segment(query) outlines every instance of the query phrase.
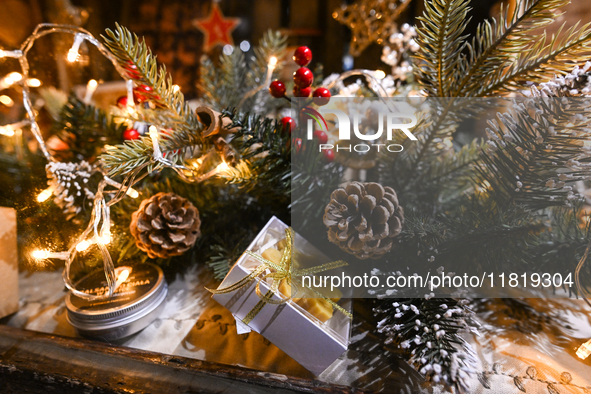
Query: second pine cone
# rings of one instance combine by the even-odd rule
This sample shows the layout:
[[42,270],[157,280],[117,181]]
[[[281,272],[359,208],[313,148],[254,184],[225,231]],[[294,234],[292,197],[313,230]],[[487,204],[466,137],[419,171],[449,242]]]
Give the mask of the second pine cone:
[[167,258],[181,255],[191,248],[200,234],[200,221],[198,209],[188,200],[173,193],[165,193],[161,192],[142,202],[138,210],[132,214],[132,219],[130,227],[131,233],[136,240],[137,247],[147,253],[150,258]]
[[404,212],[398,201],[395,191],[389,187],[384,187],[377,183],[368,183],[352,182],[344,188],[336,189],[331,195],[331,200],[325,209],[323,220],[328,229],[328,237],[330,241],[336,244],[345,251],[361,259],[378,258],[391,250],[395,237],[400,233],[404,222]]

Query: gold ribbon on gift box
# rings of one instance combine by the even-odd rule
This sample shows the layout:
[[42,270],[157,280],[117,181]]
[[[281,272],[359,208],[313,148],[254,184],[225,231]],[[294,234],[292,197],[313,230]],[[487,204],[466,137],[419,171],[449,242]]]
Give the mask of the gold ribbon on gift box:
[[[261,276],[256,285],[256,293],[260,299],[256,306],[247,314],[243,320],[244,324],[249,324],[262,309],[267,304],[283,304],[292,300],[294,294],[297,294],[298,287],[293,281],[294,278],[313,274],[348,265],[347,263],[341,260],[336,261],[309,268],[298,270],[293,270],[292,259],[292,252],[295,235],[293,229],[290,227],[285,230],[286,240],[286,245],[282,253],[281,261],[277,264],[250,251],[244,252],[253,257],[261,263],[254,271],[236,283],[226,287],[217,289],[206,289],[214,294],[223,294],[233,292],[246,286]],[[278,300],[273,299],[273,295],[278,292],[279,285],[284,280],[293,288],[289,297]],[[348,317],[352,318],[351,314],[333,301],[316,290],[307,286],[303,286],[313,292],[320,298],[324,299],[334,308],[338,310]],[[273,279],[268,292],[263,295],[260,289],[260,282],[268,278]],[[265,274],[267,270],[272,271]],[[292,291],[294,287],[296,291]]]

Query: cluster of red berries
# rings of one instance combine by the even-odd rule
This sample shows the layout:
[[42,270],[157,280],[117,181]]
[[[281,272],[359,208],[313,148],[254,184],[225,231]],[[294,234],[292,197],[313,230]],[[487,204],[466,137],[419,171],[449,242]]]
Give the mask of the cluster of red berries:
[[[323,87],[318,87],[312,92],[312,85],[314,78],[312,71],[306,67],[312,60],[312,52],[307,46],[301,46],[296,49],[293,56],[293,60],[301,67],[293,73],[293,78],[294,82],[293,95],[295,97],[309,98],[311,94],[315,98],[314,102],[318,105],[326,105],[329,101],[331,94],[329,90]],[[270,84],[269,89],[271,96],[278,98],[282,98],[286,97],[286,89],[285,85],[282,81],[276,80]],[[328,140],[327,133],[321,130],[316,130],[313,134],[319,144],[326,144]],[[290,117],[285,117],[281,119],[284,131],[289,124],[288,130],[290,134],[295,125],[294,120]],[[294,138],[293,143],[296,154],[300,153],[303,143],[301,138]],[[332,162],[334,159],[334,150],[323,150],[325,161]]]
[[[307,46],[301,46],[296,49],[293,56],[293,60],[301,67],[293,73],[294,84],[293,93],[294,97],[309,97],[312,93],[312,97],[319,98],[326,98],[317,104],[322,105],[326,104],[331,96],[330,91],[323,87],[318,87],[312,92],[312,88],[311,86],[314,80],[314,76],[311,70],[306,67],[312,59],[312,52]],[[271,95],[276,98],[284,98],[286,93],[286,88],[284,83],[278,80],[275,80],[270,84],[269,89]]]

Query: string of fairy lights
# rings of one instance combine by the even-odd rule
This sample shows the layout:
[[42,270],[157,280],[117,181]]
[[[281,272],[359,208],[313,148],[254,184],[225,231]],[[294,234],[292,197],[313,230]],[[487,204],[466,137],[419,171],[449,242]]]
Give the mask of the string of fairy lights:
[[[115,290],[117,282],[116,272],[109,252],[106,246],[111,242],[110,225],[110,212],[109,207],[121,200],[126,195],[136,198],[140,195],[132,187],[134,180],[129,176],[121,185],[104,174],[95,194],[90,222],[68,251],[56,252],[45,250],[37,250],[31,253],[33,258],[40,259],[60,259],[66,261],[63,277],[66,285],[74,294],[83,298],[92,299],[96,297],[77,290],[71,280],[70,274],[71,266],[78,252],[85,251],[91,244],[96,244],[100,251],[104,262],[104,269],[109,289],[109,297]],[[14,124],[2,126],[3,134],[8,136],[13,135],[15,131],[28,126],[38,143],[40,150],[49,162],[55,162],[42,135],[36,119],[36,112],[32,103],[29,88],[40,86],[40,81],[28,78],[29,72],[28,53],[38,39],[50,34],[63,33],[74,35],[74,41],[65,59],[72,64],[78,61],[80,47],[85,41],[95,46],[103,56],[109,59],[120,75],[124,74],[115,57],[94,37],[87,31],[79,27],[55,24],[42,24],[37,26],[31,35],[25,41],[18,50],[0,50],[0,58],[14,58],[18,60],[22,73],[11,73],[0,82],[0,88],[4,88],[19,82],[22,87],[23,104],[26,111],[27,119]],[[90,80],[87,85],[86,93],[83,101],[89,105],[93,94],[98,86],[98,81]],[[55,191],[51,187],[42,191],[37,197],[37,202],[43,202],[49,199]],[[115,193],[114,197],[107,201],[105,194]],[[109,192],[104,189],[110,186],[116,189]],[[22,80],[28,81],[23,85]]]
[[[200,163],[216,152],[208,152],[189,166],[168,159],[161,149],[159,144],[161,129],[155,125],[150,125],[148,134],[152,142],[153,152],[152,160],[140,166],[126,176],[122,183],[117,182],[107,176],[99,166],[92,169],[101,172],[102,176],[94,196],[90,220],[86,228],[67,251],[36,250],[31,253],[32,258],[40,260],[57,259],[66,261],[63,276],[66,287],[74,294],[85,299],[97,299],[111,297],[121,279],[118,275],[125,275],[125,271],[117,273],[107,246],[111,241],[111,229],[110,207],[125,197],[137,198],[140,194],[132,187],[147,176],[147,172],[140,176],[140,173],[150,165],[155,169],[165,167],[172,168],[185,182],[201,182],[215,176],[225,177],[230,169],[228,164],[223,161],[213,169],[205,173],[200,173]],[[121,76],[126,79],[127,101],[125,109],[131,120],[136,113],[134,98],[134,80],[125,77],[125,73],[112,53],[90,33],[84,29],[75,26],[56,24],[39,24],[18,50],[0,50],[0,58],[13,58],[19,61],[21,72],[10,73],[0,81],[0,91],[18,83],[22,88],[23,105],[26,111],[26,119],[14,124],[0,126],[0,134],[11,138],[25,127],[29,128],[37,141],[41,151],[48,162],[55,162],[42,135],[36,119],[36,111],[32,103],[29,88],[41,86],[41,81],[35,78],[29,78],[29,66],[27,55],[37,39],[51,34],[60,33],[74,35],[73,43],[66,56],[68,63],[77,63],[80,58],[80,49],[83,43],[87,42],[96,47],[100,53],[110,61]],[[71,278],[72,265],[78,253],[86,250],[92,245],[96,245],[101,253],[108,290],[105,295],[97,296],[77,290]],[[277,57],[271,57],[268,62],[267,77],[260,86],[249,93],[249,97],[268,86],[277,63]],[[98,87],[98,81],[91,79],[87,84],[83,100],[84,104],[90,104],[94,93]],[[38,193],[37,200],[40,204],[50,199],[55,192],[55,187],[50,187]],[[0,96],[0,102],[4,101],[13,105],[12,98]],[[174,94],[181,89],[176,84],[173,88]]]

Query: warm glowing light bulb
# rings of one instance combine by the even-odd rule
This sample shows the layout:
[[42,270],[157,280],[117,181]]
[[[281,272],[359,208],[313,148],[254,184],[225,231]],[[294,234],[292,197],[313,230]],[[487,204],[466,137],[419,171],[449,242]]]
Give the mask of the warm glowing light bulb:
[[157,128],[153,125],[152,124],[149,128],[149,135],[152,140],[158,139],[158,132]]
[[90,104],[91,102],[92,97],[98,86],[98,82],[96,80],[92,79],[88,81],[86,88],[86,92],[83,101],[86,104]]
[[376,70],[374,73],[374,76],[375,78],[380,80],[385,78],[386,75],[384,71],[380,70]]
[[216,167],[216,171],[219,173],[224,172],[230,169],[227,163],[226,162],[222,162]]
[[70,49],[67,55],[67,61],[71,63],[77,61],[79,54],[77,49],[71,48],[73,49]]
[[129,188],[126,193],[129,197],[134,198],[134,199],[139,197],[139,192],[134,189],[130,188]]
[[192,165],[194,168],[199,169],[201,166],[203,162],[203,158],[202,157],[198,159],[193,162]]
[[127,269],[123,269],[119,275],[117,279],[117,282],[123,283],[124,282],[129,278],[130,271]]
[[180,91],[180,86],[175,84],[174,86],[173,84],[173,92],[176,93]]
[[276,66],[278,60],[277,59],[275,56],[271,56],[273,57],[270,57],[269,61],[269,65],[272,69],[273,68]]
[[104,234],[100,237],[99,238],[99,243],[103,245],[107,245],[110,244],[111,240],[111,234],[109,233],[105,234]]
[[73,62],[77,61],[79,54],[79,49],[81,45],[85,38],[85,36],[79,33],[75,35],[73,44],[67,55],[67,58],[68,62]]
[[0,126],[0,135],[2,135],[10,137],[14,136],[15,133],[13,129],[9,126]]
[[588,358],[591,354],[591,338],[589,341],[585,343],[580,346],[576,353],[578,357],[584,360],[584,359]]
[[31,253],[32,257],[36,259],[46,259],[50,256],[50,252],[46,250],[37,250]]
[[120,285],[122,285],[128,279],[131,273],[132,269],[129,267],[119,267],[115,269],[116,278],[115,289],[116,292]]
[[135,111],[133,107],[134,107],[135,103],[134,102],[134,83],[132,79],[126,81],[127,99],[127,110],[130,115],[134,115]]
[[0,58],[8,57],[13,58],[20,58],[22,55],[22,51],[20,50],[5,51],[0,49]]
[[9,96],[5,95],[1,95],[0,98],[0,103],[8,107],[12,107],[14,104],[14,102]]
[[13,128],[9,125],[5,126],[0,126],[0,135],[11,137],[15,135],[15,132]]
[[12,72],[8,74],[6,78],[10,80],[13,84],[14,83],[21,81],[23,77],[20,73],[16,72]]
[[82,241],[76,245],[76,249],[79,253],[80,252],[87,250],[91,244],[88,241],[84,240]]
[[39,79],[35,78],[29,78],[26,82],[29,87],[39,87],[43,84],[42,83]]
[[37,197],[37,201],[41,203],[47,200],[52,196],[53,192],[54,191],[50,188],[43,190]]

